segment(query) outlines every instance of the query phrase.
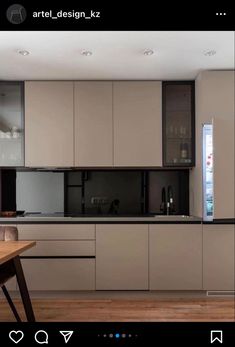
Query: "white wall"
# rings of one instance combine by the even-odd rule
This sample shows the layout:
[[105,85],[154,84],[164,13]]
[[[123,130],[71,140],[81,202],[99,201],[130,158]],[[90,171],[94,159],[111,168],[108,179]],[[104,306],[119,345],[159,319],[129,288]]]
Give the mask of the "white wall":
[[64,174],[60,172],[59,173],[51,172],[17,172],[16,179],[16,196],[17,210],[24,210],[27,212],[41,212],[45,213],[60,212],[64,212]]

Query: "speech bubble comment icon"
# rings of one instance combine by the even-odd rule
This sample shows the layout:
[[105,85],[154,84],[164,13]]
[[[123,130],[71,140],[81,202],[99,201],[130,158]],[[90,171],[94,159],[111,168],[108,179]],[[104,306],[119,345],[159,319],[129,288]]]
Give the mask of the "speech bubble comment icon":
[[47,332],[43,330],[40,330],[36,332],[34,337],[36,342],[39,344],[48,344],[48,336]]

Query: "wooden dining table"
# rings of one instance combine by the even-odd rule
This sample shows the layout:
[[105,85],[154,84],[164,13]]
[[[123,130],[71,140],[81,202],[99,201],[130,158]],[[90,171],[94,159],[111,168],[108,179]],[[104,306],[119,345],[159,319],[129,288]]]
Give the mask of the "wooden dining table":
[[20,254],[36,245],[36,242],[32,241],[0,241],[0,271],[3,271],[6,276],[12,276],[16,275],[16,277],[18,284],[21,297],[28,322],[35,322],[35,318],[27,286],[20,258]]

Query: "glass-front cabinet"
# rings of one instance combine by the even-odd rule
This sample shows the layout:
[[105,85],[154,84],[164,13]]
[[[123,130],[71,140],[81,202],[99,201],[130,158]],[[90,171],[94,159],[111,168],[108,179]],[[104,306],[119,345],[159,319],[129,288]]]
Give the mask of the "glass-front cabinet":
[[24,166],[24,132],[23,109],[23,83],[19,82],[9,82],[11,81],[3,82],[0,81],[0,167],[20,166]]
[[195,165],[195,118],[194,85],[194,81],[174,81],[172,82],[168,81],[163,83],[163,160],[164,166],[177,166],[191,167]]

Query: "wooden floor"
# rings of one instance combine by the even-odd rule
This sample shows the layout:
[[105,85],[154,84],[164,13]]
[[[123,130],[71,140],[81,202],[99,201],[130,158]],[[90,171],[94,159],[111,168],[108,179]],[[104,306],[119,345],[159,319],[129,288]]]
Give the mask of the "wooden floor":
[[[171,298],[163,297],[156,300],[150,299],[106,299],[100,298],[96,299],[76,298],[70,299],[66,298],[48,299],[33,299],[32,301],[37,321],[73,321],[77,322],[81,321],[96,322],[113,322],[117,321],[124,322],[148,322],[193,321],[234,321],[235,315],[234,298]],[[14,321],[14,318],[5,300],[1,297],[0,302],[0,321]],[[15,302],[21,316],[24,317],[22,306],[19,299],[14,299]]]

